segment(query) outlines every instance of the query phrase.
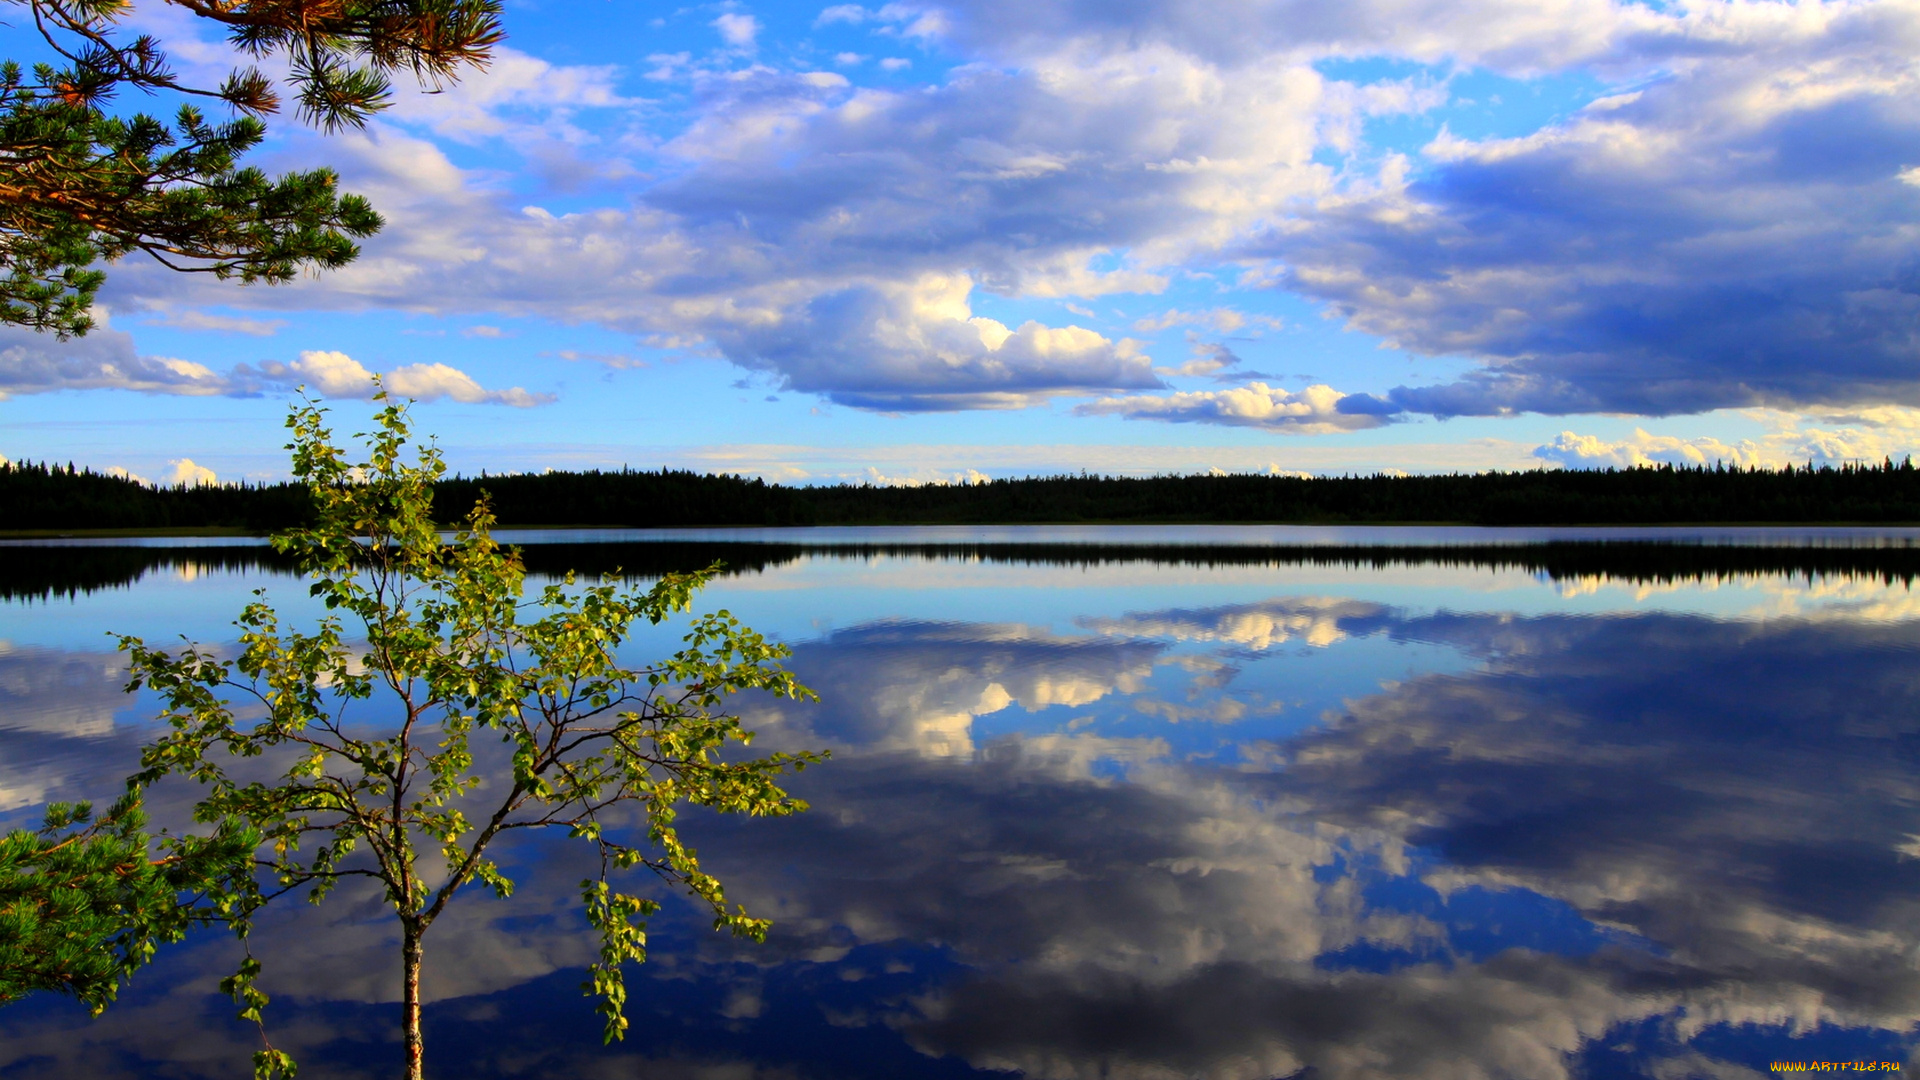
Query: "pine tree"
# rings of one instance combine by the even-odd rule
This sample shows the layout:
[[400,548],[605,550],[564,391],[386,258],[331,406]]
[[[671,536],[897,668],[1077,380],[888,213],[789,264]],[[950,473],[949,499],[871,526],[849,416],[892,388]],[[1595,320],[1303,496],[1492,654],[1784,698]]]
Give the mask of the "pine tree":
[[[0,321],[71,337],[92,328],[90,307],[106,273],[97,266],[141,250],[172,269],[252,282],[285,282],[304,269],[336,269],[358,256],[356,240],[377,232],[383,222],[365,198],[340,192],[336,173],[324,168],[271,177],[238,161],[265,137],[262,119],[281,110],[281,89],[255,66],[232,70],[217,88],[191,85],[175,74],[160,43],[148,35],[124,36],[118,26],[133,10],[132,0],[0,0],[28,17],[60,63],[0,64]],[[301,118],[329,132],[359,126],[392,101],[391,77],[402,70],[434,87],[456,78],[462,68],[484,66],[501,37],[498,0],[166,0],[225,27],[230,42],[245,56],[287,60]],[[115,98],[128,90],[186,99],[169,123],[143,113],[113,113]],[[196,103],[212,102],[240,114],[230,121],[210,121]]]

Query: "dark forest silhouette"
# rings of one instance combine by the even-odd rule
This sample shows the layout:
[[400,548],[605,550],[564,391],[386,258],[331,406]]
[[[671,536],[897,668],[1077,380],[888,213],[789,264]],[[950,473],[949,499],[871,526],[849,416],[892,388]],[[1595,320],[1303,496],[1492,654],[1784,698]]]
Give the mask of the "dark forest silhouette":
[[[700,569],[720,560],[729,575],[756,573],[813,558],[867,559],[876,556],[1056,566],[1144,563],[1214,568],[1306,566],[1359,569],[1433,566],[1529,572],[1555,581],[1586,578],[1653,584],[1730,580],[1756,575],[1780,575],[1803,579],[1865,580],[1911,588],[1920,571],[1920,546],[1826,547],[1737,545],[1634,541],[1557,541],[1521,544],[1303,546],[1052,543],[833,543],[671,541],[667,542],[530,544],[520,548],[525,565],[533,574],[557,577],[573,570],[588,578],[611,573],[638,580]],[[263,545],[242,547],[16,546],[0,549],[0,601],[49,602],[107,589],[132,587],[150,573],[297,572],[292,560]]]
[[[484,490],[503,525],[662,527],[915,524],[1166,523],[1457,523],[1486,525],[1715,523],[1920,522],[1920,472],[1909,462],[1777,469],[1657,466],[1622,470],[1547,470],[1411,476],[1296,477],[1228,475],[1121,478],[1086,475],[1004,479],[970,485],[793,487],[743,477],[678,471],[595,471],[447,478],[436,484],[436,505],[443,520],[458,521]],[[0,468],[0,529],[41,530],[228,528],[261,533],[301,523],[307,515],[307,493],[291,483],[157,487],[68,465],[21,463]]]

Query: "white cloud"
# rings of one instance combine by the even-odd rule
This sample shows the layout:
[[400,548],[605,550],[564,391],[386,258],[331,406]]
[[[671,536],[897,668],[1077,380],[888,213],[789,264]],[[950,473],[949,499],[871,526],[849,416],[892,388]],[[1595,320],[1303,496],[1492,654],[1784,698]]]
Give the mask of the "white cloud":
[[1777,468],[1790,464],[1836,465],[1861,462],[1870,464],[1920,455],[1920,409],[1896,406],[1869,406],[1846,409],[1822,409],[1799,413],[1768,409],[1748,410],[1745,415],[1769,428],[1762,436],[1730,444],[1711,437],[1684,438],[1652,434],[1637,428],[1631,437],[1614,442],[1565,430],[1552,442],[1534,449],[1533,457],[1573,468],[1626,468],[1651,464],[1708,465],[1720,460],[1731,466]]
[[303,379],[321,394],[330,397],[360,398],[369,397],[374,393],[373,373],[342,351],[303,351],[298,359],[289,365],[268,364],[264,367],[268,374],[285,379]]
[[1552,442],[1537,448],[1533,456],[1570,468],[1629,468],[1661,464],[1700,466],[1718,463],[1743,467],[1761,464],[1767,456],[1761,447],[1748,440],[1738,445],[1730,445],[1713,438],[1684,439],[1652,435],[1642,429],[1635,429],[1632,438],[1610,442],[1565,430]]
[[443,363],[422,364],[418,363],[395,368],[386,374],[384,381],[397,395],[429,402],[443,396],[467,403],[492,402],[521,407],[529,407],[549,401],[516,387],[501,391],[487,391],[467,374]]
[[889,474],[869,465],[858,474],[851,474],[841,478],[849,482],[861,483],[882,487],[964,486],[989,482],[992,478],[976,469],[948,470],[932,469],[906,474]]
[[167,470],[160,475],[160,484],[170,486],[176,485],[197,486],[218,484],[217,474],[211,469],[199,465],[189,458],[169,459]]
[[1257,382],[1227,390],[1105,398],[1075,407],[1079,415],[1115,415],[1130,419],[1150,419],[1178,423],[1192,422],[1257,428],[1277,433],[1318,434],[1374,428],[1388,422],[1375,400],[1363,395],[1348,395],[1325,385],[1310,386],[1296,393]]
[[754,47],[756,37],[763,25],[753,16],[734,13],[724,13],[713,20],[712,24],[727,44],[735,48],[750,49]]
[[[518,386],[504,390],[487,390],[466,373],[443,363],[414,363],[395,368],[382,375],[383,387],[397,396],[425,402],[446,398],[465,403],[493,403],[525,408],[553,402],[553,395],[533,394]],[[290,365],[271,361],[260,366],[264,375],[286,385],[299,383],[310,386],[326,397],[367,399],[376,392],[373,372],[340,351],[306,350]]]
[[128,479],[150,487],[157,487],[213,485],[219,483],[215,471],[199,465],[189,458],[169,459],[167,469],[161,472],[157,480],[120,466],[110,466],[104,470],[107,475]]
[[842,404],[893,411],[1023,407],[1056,395],[1161,385],[1130,338],[1114,341],[1081,326],[1049,327],[1032,320],[1012,329],[993,319],[973,316],[967,300],[973,284],[965,278],[929,275],[908,283],[864,283],[808,299],[802,306],[714,326],[710,332],[728,354],[740,362],[781,375],[786,389],[818,393]]
[[887,71],[900,71],[912,67],[911,59],[899,57],[888,57],[881,59],[878,66]]

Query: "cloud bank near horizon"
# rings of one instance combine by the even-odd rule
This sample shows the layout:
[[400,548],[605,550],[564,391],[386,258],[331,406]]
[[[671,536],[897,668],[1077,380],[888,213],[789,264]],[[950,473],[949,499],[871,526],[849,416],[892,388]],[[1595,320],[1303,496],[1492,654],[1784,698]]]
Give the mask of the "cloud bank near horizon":
[[[257,366],[241,364],[224,373],[197,362],[178,358],[138,354],[131,333],[113,328],[106,318],[87,336],[65,342],[16,327],[0,327],[0,398],[80,389],[116,389],[181,396],[254,396],[267,391],[286,391],[305,386],[324,398],[369,400],[376,391],[375,373],[340,351],[306,350],[291,362],[263,361]],[[386,389],[401,397],[426,402],[447,399],[465,403],[489,403],[524,408],[551,403],[555,397],[515,387],[489,391],[467,373],[444,363],[418,363],[398,366],[380,376]]]

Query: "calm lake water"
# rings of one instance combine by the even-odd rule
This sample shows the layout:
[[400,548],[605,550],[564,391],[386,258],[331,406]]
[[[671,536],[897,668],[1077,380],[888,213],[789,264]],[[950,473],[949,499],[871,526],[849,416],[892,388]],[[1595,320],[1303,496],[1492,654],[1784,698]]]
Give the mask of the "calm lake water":
[[[759,746],[832,748],[833,760],[793,783],[815,809],[787,821],[692,820],[689,831],[734,898],[777,921],[765,946],[724,939],[678,902],[653,921],[650,961],[629,975],[631,1037],[608,1048],[580,984],[593,947],[576,907],[589,850],[557,836],[511,849],[512,900],[465,895],[428,938],[428,1073],[442,1077],[879,1078],[903,1077],[1208,1078],[1757,1077],[1778,1061],[1911,1062],[1920,1036],[1920,534],[1910,530],[1210,530],[1154,529],[520,533],[531,568],[656,573],[721,557],[738,569],[701,596],[795,649],[790,664],[821,704],[746,703]],[[261,587],[290,617],[314,613],[303,583],[256,545],[186,542],[13,547],[0,554],[0,826],[28,824],[48,799],[110,798],[154,731],[154,701],[122,694],[125,670],[107,632],[231,644],[233,615]],[[0,1010],[0,1077],[244,1077],[258,1037],[215,988],[238,954],[230,937],[211,933],[165,950],[103,1018],[44,996]],[[311,1077],[389,1076],[397,1053],[395,936],[376,895],[344,888],[322,908],[287,902],[263,919],[252,946],[266,965],[270,1032]],[[194,790],[175,784],[157,792],[158,816],[178,816]],[[663,653],[676,638],[663,630],[636,643],[634,661]]]

